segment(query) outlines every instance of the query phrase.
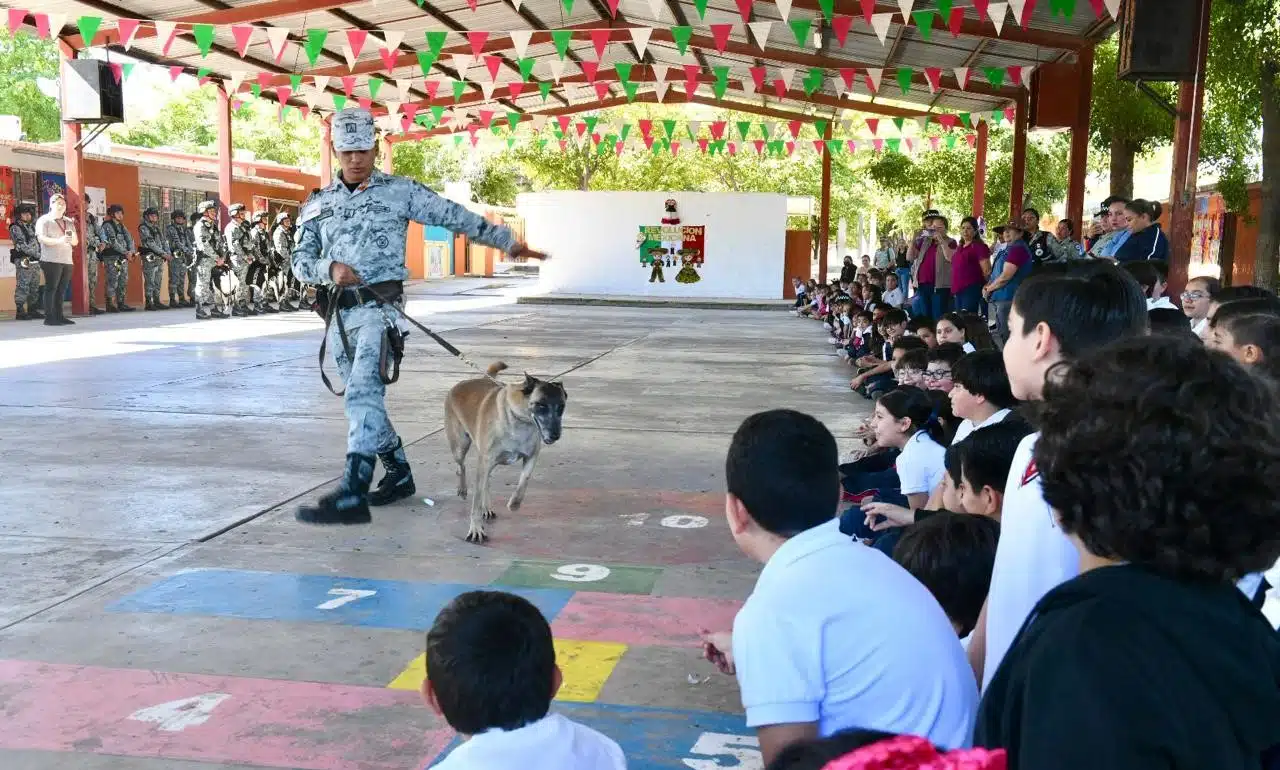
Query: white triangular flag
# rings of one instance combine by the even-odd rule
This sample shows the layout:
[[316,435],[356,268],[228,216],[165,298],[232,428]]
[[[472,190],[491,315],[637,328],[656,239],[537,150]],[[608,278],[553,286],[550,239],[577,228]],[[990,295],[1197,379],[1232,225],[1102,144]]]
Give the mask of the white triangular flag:
[[571,83],[564,83],[562,87],[562,96],[571,103],[575,102],[577,95],[577,86]]
[[485,101],[489,101],[492,100],[493,94],[496,86],[496,82],[492,80],[488,80],[481,83],[481,88]]
[[407,102],[410,98],[410,93],[414,83],[414,78],[402,78],[395,81],[400,102]]
[[756,94],[756,85],[753,77],[748,77],[741,80],[742,90],[748,94]]
[[655,84],[655,90],[657,97],[659,103],[664,102],[669,86],[666,82],[659,82]]
[[841,121],[840,120],[841,129],[846,135],[852,133],[854,121],[850,119],[846,119]]
[[1123,0],[1104,0],[1106,8],[1113,18],[1118,20],[1120,15],[1120,8]]
[[1009,4],[1006,2],[992,2],[989,6],[989,16],[996,29],[997,33],[1001,35]]
[[665,83],[667,79],[667,75],[669,70],[669,65],[656,63],[651,65],[651,69],[653,73],[655,81],[659,83]]
[[652,18],[655,20],[660,20],[662,11],[666,4],[666,0],[648,0],[648,3]]
[[1009,6],[1016,23],[1021,24],[1026,5],[1026,0],[1009,0]]
[[387,111],[389,116],[393,116],[399,112],[401,105],[401,101],[391,100],[386,102]]
[[688,126],[689,132],[696,138],[699,132],[701,125],[701,120],[690,120],[687,122]]
[[879,39],[882,45],[886,45],[887,35],[893,20],[893,14],[889,13],[879,13],[872,16],[871,24]]
[[526,53],[533,31],[531,30],[516,30],[510,32],[509,35],[517,58],[526,58]]
[[349,43],[344,40],[340,43],[342,53],[348,65],[349,71],[354,69],[357,58]]
[[274,60],[278,62],[283,56],[289,32],[289,28],[269,26],[265,28],[270,50]]
[[632,27],[630,31],[632,42],[636,50],[638,58],[643,59],[653,29],[649,27]]
[[169,46],[171,45],[176,29],[176,22],[157,20],[153,22],[161,48],[162,55],[167,55]]
[[793,0],[775,0],[777,10],[781,18],[784,22],[788,22]]
[[931,117],[927,116],[916,117],[916,121],[919,127],[919,132],[922,136],[925,134],[926,130],[930,118]]
[[541,131],[545,126],[545,125],[549,117],[543,114],[534,114],[532,118],[532,127],[535,132]]
[[323,96],[323,90],[313,86],[304,89],[303,98],[308,108],[313,110]]
[[911,14],[914,4],[914,0],[899,0],[899,5],[904,24],[911,24]]
[[47,13],[50,33],[51,38],[56,38],[60,36],[62,30],[66,23],[68,13]]
[[794,68],[785,67],[779,69],[780,78],[783,82],[787,91],[789,92],[792,86],[792,82],[796,73],[796,69]]
[[513,6],[516,11],[521,10],[522,0],[511,0]]
[[228,83],[227,94],[232,95],[238,92],[240,87],[246,78],[248,73],[239,70],[228,72]]
[[460,80],[465,80],[467,71],[471,65],[472,61],[472,54],[465,54],[453,53],[451,57],[452,64],[457,73],[456,77]]
[[959,86],[962,90],[967,88],[970,77],[970,68],[966,67],[956,67],[954,70],[955,77]]
[[874,92],[877,93],[880,89],[884,71],[882,68],[866,69],[867,77],[871,80]]
[[312,77],[313,85],[322,93],[327,90],[330,80],[330,76],[324,75],[316,75]]
[[767,42],[773,23],[772,21],[755,21],[747,24],[757,44],[763,52],[766,48]]
[[1032,76],[1036,68],[1035,65],[1024,65],[1021,71],[1022,81],[1022,85],[1027,88],[1031,88],[1031,84]]
[[383,49],[388,50],[398,50],[403,41],[406,33],[402,30],[382,30],[380,33],[384,40]]
[[559,84],[565,72],[567,62],[557,57],[551,57],[548,61],[549,70],[555,82]]

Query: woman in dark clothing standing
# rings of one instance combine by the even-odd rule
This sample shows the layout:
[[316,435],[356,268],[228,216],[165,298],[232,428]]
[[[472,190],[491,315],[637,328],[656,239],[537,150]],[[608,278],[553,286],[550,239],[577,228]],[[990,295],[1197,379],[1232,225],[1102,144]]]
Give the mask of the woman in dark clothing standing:
[[1127,204],[1125,211],[1129,225],[1130,236],[1115,254],[1115,259],[1120,262],[1148,260],[1168,260],[1169,242],[1158,223],[1163,210],[1159,202],[1138,199]]
[[1280,399],[1274,386],[1191,338],[1153,336],[1123,340],[1078,361],[1063,377],[1047,384],[1033,466],[1041,476],[1044,497],[1081,553],[1081,574],[1046,594],[1029,617],[984,694],[976,726],[975,745],[1008,749],[1011,770],[1259,770],[1280,746],[1280,637],[1241,589],[1280,556]]

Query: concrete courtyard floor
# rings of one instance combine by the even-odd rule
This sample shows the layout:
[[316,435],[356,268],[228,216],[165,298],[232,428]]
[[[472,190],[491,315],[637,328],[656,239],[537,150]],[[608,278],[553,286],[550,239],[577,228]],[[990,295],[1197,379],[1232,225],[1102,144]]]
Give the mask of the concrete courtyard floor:
[[[723,462],[730,435],[751,412],[785,405],[823,419],[846,448],[868,405],[847,392],[847,374],[816,325],[777,311],[516,305],[519,287],[457,281],[412,286],[409,310],[480,363],[504,359],[512,372],[562,377],[569,396],[563,440],[544,452],[522,511],[500,510],[485,547],[465,543],[467,503],[460,500],[443,430],[443,396],[471,371],[415,330],[400,379],[388,392],[389,413],[405,441],[417,480],[417,496],[376,512],[372,526],[322,530],[294,523],[294,507],[331,487],[342,468],[346,429],[340,403],[320,384],[316,356],[322,322],[309,312],[196,323],[186,310],[95,317],[65,330],[20,321],[0,324],[0,702],[0,766],[8,770],[194,770],[207,767],[387,770],[425,767],[456,743],[452,731],[419,703],[423,633],[442,604],[470,587],[501,586],[526,594],[551,619],[565,681],[555,707],[622,742],[633,768],[760,768],[732,681],[699,659],[698,634],[704,628],[728,628],[758,571],[736,548],[723,521]],[[510,467],[495,474],[495,499],[504,502],[517,474]]]

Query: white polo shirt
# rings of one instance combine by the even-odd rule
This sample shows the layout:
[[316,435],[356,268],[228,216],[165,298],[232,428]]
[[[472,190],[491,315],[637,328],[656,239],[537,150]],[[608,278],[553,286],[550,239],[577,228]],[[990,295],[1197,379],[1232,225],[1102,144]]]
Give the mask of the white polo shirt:
[[958,444],[967,437],[974,431],[1003,421],[1011,412],[1008,408],[999,410],[980,423],[976,424],[968,419],[963,420],[959,425],[951,442],[952,446]]
[[913,435],[903,448],[895,463],[895,469],[899,477],[901,494],[905,495],[921,493],[931,493],[941,482],[945,474],[945,458],[946,450],[922,430]]
[[619,744],[593,729],[553,713],[537,721],[516,730],[506,731],[496,729],[477,734],[454,749],[436,766],[436,770],[550,770],[626,770],[626,760]]
[[[977,689],[964,652],[949,620],[927,589],[887,556],[840,533],[837,519],[790,538],[766,563],[752,594],[737,615],[733,626],[733,652],[747,725],[754,727],[793,723],[817,723],[821,737],[855,727],[922,736],[946,748],[969,746],[977,705]],[[852,590],[861,585],[872,590]]]

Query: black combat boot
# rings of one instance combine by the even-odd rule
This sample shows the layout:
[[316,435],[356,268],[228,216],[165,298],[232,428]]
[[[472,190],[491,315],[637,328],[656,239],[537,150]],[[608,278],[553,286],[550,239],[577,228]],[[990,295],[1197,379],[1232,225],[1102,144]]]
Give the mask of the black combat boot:
[[15,315],[14,320],[29,320],[30,316],[26,311],[24,305],[20,303],[15,305]]
[[156,309],[153,301],[149,297],[145,299],[144,306],[144,311],[153,311]]
[[112,313],[118,313],[119,311],[111,299],[107,299],[105,302],[105,312],[109,314]]
[[45,318],[44,314],[37,305],[32,305],[28,311],[28,318],[31,320],[41,320]]
[[342,481],[337,489],[321,497],[314,506],[302,505],[295,514],[299,522],[323,525],[347,525],[371,523],[368,494],[372,478],[375,459],[370,456],[351,453],[347,455],[346,468]]
[[395,447],[387,452],[379,452],[378,456],[385,470],[385,474],[377,486],[369,495],[369,506],[382,506],[413,495],[417,491],[401,440],[397,437]]
[[92,304],[89,304],[88,309],[91,316],[96,315],[101,315],[104,311]]
[[137,309],[127,305],[124,301],[119,301],[117,304],[118,310],[121,312],[131,312]]
[[225,318],[229,317],[227,312],[215,306],[211,312],[211,318]]

